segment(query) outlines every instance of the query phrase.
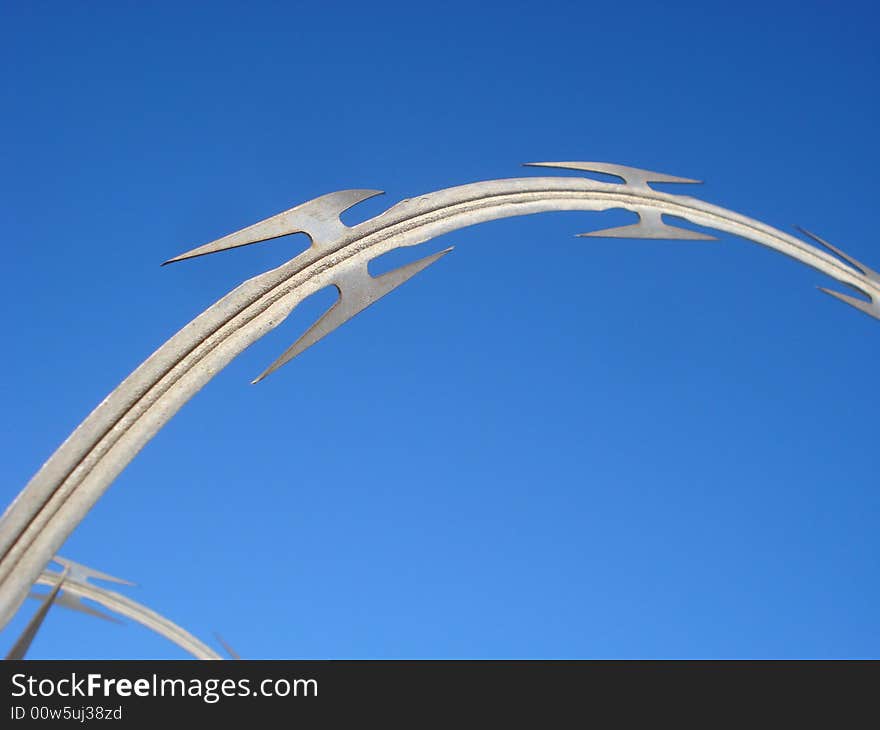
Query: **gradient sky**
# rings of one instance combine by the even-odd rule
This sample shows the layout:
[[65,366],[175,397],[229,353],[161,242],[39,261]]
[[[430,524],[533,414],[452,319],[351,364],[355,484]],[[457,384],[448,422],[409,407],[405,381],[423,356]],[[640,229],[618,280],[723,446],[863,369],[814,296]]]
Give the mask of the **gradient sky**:
[[[256,387],[249,384],[333,299],[320,294],[221,372],[137,457],[66,543],[62,555],[139,583],[125,592],[211,643],[216,630],[246,658],[880,657],[880,497],[877,477],[879,323],[815,291],[835,282],[776,253],[725,235],[717,243],[576,239],[574,234],[630,221],[619,211],[533,216],[480,225],[425,244],[426,252],[455,244],[456,251]],[[706,180],[702,187],[679,189],[782,228],[803,224],[875,268],[880,266],[875,216],[879,169],[877,10],[868,2],[657,3],[519,2],[501,4],[4,2],[0,34],[3,100],[0,196],[6,255],[0,497],[6,504],[89,411],[166,338],[242,280],[283,262],[307,240],[302,235],[159,269],[169,257],[331,190],[362,187],[388,191],[346,214],[348,222],[374,215],[401,198],[474,180],[536,174],[518,164],[534,160],[605,160]],[[56,607],[31,651],[32,658],[184,658],[183,651],[135,624],[114,626]],[[31,600],[0,636],[5,652],[37,606]]]

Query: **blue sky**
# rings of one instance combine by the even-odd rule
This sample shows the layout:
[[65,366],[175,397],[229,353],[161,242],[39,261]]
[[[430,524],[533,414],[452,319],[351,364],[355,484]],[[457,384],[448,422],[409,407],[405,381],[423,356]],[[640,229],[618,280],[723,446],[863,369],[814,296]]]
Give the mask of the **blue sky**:
[[[815,291],[834,282],[773,252],[724,235],[717,243],[575,239],[573,234],[628,222],[620,212],[538,216],[495,222],[445,236],[431,250],[455,244],[455,252],[256,387],[249,384],[333,299],[318,295],[224,370],[138,456],[67,542],[62,554],[140,584],[126,592],[209,642],[215,630],[249,658],[870,657],[880,656],[880,504],[876,473],[878,323]],[[3,503],[7,503],[86,414],[168,336],[242,280],[289,259],[295,242],[284,239],[161,269],[169,257],[333,189],[365,187],[388,193],[351,211],[352,221],[419,193],[480,179],[535,174],[518,164],[534,160],[605,160],[706,180],[687,192],[787,230],[797,222],[871,265],[880,266],[874,214],[879,169],[876,10],[870,3],[502,3],[500,4],[134,3],[2,3],[2,219],[6,243],[5,356],[0,363]],[[114,626],[56,608],[31,651],[34,658],[175,658],[185,654],[137,625]],[[36,607],[31,601],[0,637],[8,647]]]

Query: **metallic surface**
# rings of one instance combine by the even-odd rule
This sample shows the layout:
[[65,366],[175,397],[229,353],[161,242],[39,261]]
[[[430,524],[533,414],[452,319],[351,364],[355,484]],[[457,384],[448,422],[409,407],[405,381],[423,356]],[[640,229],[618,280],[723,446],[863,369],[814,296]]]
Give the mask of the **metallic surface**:
[[120,594],[89,582],[90,577],[131,586],[130,582],[118,579],[69,560],[56,556],[52,560],[64,566],[64,572],[45,570],[38,576],[36,583],[52,587],[54,595],[61,587],[61,593],[54,599],[57,605],[116,623],[121,623],[118,619],[96,610],[84,603],[81,599],[91,600],[115,613],[137,622],[172,642],[196,658],[216,660],[223,659],[220,655],[181,627],[152,610]]
[[741,237],[778,251],[849,286],[866,299],[828,292],[872,317],[880,319],[880,283],[875,273],[819,239],[815,240],[835,255],[753,219],[691,197],[652,190],[650,182],[692,183],[696,181],[605,163],[530,163],[536,167],[561,168],[614,175],[621,183],[604,182],[587,177],[529,177],[485,181],[442,190],[401,201],[375,217],[349,228],[338,217],[343,211],[379,192],[370,190],[350,190],[327,194],[168,261],[178,261],[304,231],[312,240],[311,247],[288,262],[243,283],[184,327],[141,365],[97,407],[51,457],[9,507],[0,521],[0,627],[8,622],[51,557],[126,465],[191,396],[248,346],[281,323],[303,299],[330,285],[339,290],[339,301],[256,380],[261,379],[436,260],[440,253],[379,277],[372,277],[366,267],[372,259],[397,248],[416,245],[448,232],[494,219],[554,211],[599,211],[621,208],[638,214],[639,223],[584,236],[705,239],[711,236],[668,224],[665,215]]

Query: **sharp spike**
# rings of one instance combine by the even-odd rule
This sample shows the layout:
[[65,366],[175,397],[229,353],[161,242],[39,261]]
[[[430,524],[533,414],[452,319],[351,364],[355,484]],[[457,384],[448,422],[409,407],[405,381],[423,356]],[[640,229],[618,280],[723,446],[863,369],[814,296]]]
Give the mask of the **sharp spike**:
[[43,623],[59,592],[66,577],[66,569],[54,587],[45,597],[41,606],[29,622],[5,658],[7,660],[17,660],[24,659],[26,654]]
[[88,583],[90,578],[92,578],[124,585],[135,586],[135,583],[122,579],[116,577],[91,568],[85,565],[57,555],[51,560],[63,566],[68,573],[69,580],[81,583]]
[[880,320],[880,306],[874,301],[867,301],[825,288],[819,286],[819,290],[839,300],[852,306],[866,314],[876,319]]
[[870,279],[876,282],[880,283],[880,274],[823,239],[817,235],[799,226],[794,227],[805,235],[812,239],[851,265]]
[[626,184],[633,187],[648,188],[650,182],[702,184],[700,180],[685,178],[617,164],[598,162],[587,162],[567,161],[565,162],[539,162],[525,163],[525,166],[567,169],[608,174],[621,178]]
[[228,644],[218,632],[214,632],[215,637],[220,644],[230,657],[235,660],[241,660],[241,656]]
[[365,307],[385,295],[451,252],[455,247],[449,247],[441,251],[408,264],[376,277],[370,277],[372,281],[372,295]]
[[697,240],[717,240],[716,237],[701,232],[670,225],[664,222],[659,211],[647,209],[636,211],[640,219],[638,223],[588,233],[578,234],[578,237],[598,237],[621,238]]
[[340,214],[360,202],[383,193],[383,191],[363,189],[354,189],[333,192],[314,199],[209,243],[190,250],[166,261],[162,265],[256,243],[303,231],[311,238],[313,246],[321,247],[333,242],[349,228],[340,221]]
[[258,383],[331,332],[357,312],[349,312],[343,301],[342,293],[337,285],[339,295],[337,301],[279,357],[265,370],[253,380],[252,384]]
[[451,247],[440,252],[419,260],[377,277],[370,276],[365,266],[356,268],[343,273],[335,284],[340,294],[336,303],[329,309],[290,347],[263,372],[251,382],[256,384],[313,345],[360,312],[451,251]]

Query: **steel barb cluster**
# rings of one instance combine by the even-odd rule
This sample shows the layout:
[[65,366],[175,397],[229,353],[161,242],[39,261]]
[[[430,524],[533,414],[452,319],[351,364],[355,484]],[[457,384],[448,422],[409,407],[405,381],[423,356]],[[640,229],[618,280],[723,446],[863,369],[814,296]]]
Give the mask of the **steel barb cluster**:
[[0,521],[0,628],[8,622],[57,550],[125,466],[190,397],[248,346],[281,323],[303,299],[330,285],[339,291],[338,301],[254,381],[259,381],[386,294],[449,253],[450,248],[374,278],[368,271],[369,261],[396,248],[417,245],[445,233],[489,220],[552,211],[601,211],[618,208],[636,213],[639,221],[631,225],[580,235],[608,237],[712,240],[708,234],[670,224],[664,217],[672,216],[698,226],[732,234],[773,249],[815,269],[852,288],[860,297],[824,289],[827,293],[880,320],[880,275],[816,236],[803,231],[818,246],[747,217],[689,196],[654,190],[650,183],[693,183],[697,181],[614,164],[583,162],[546,162],[531,165],[611,175],[621,182],[609,182],[588,176],[524,177],[476,182],[401,201],[375,217],[350,227],[341,222],[340,213],[381,191],[345,190],[322,196],[170,260],[166,264],[300,232],[309,236],[312,246],[283,265],[244,282],[180,330],[143,363],[94,410],[49,459],[8,508]]
[[[94,579],[133,587],[130,581],[120,579],[63,557],[55,556],[51,561],[62,566],[63,571],[44,570],[36,580],[37,584],[49,586],[56,605],[114,623],[121,623],[118,619],[85,603],[81,599],[87,599],[113,612],[136,622],[174,643],[197,659],[222,659],[219,654],[180,626],[147,607],[117,592],[93,583]],[[43,594],[32,593],[30,597],[45,599]]]
[[[37,579],[35,583],[51,587],[48,593],[30,592],[29,597],[40,601],[41,605],[7,655],[5,659],[23,659],[51,608],[55,605],[113,623],[122,623],[118,618],[83,602],[84,598],[122,616],[131,619],[172,642],[197,659],[222,659],[219,654],[178,625],[149,608],[105,587],[93,583],[92,579],[130,586],[136,585],[129,581],[123,580],[60,556],[55,556],[52,561],[63,567],[61,571],[45,569]],[[232,658],[240,658],[234,650],[217,635],[218,639]]]

